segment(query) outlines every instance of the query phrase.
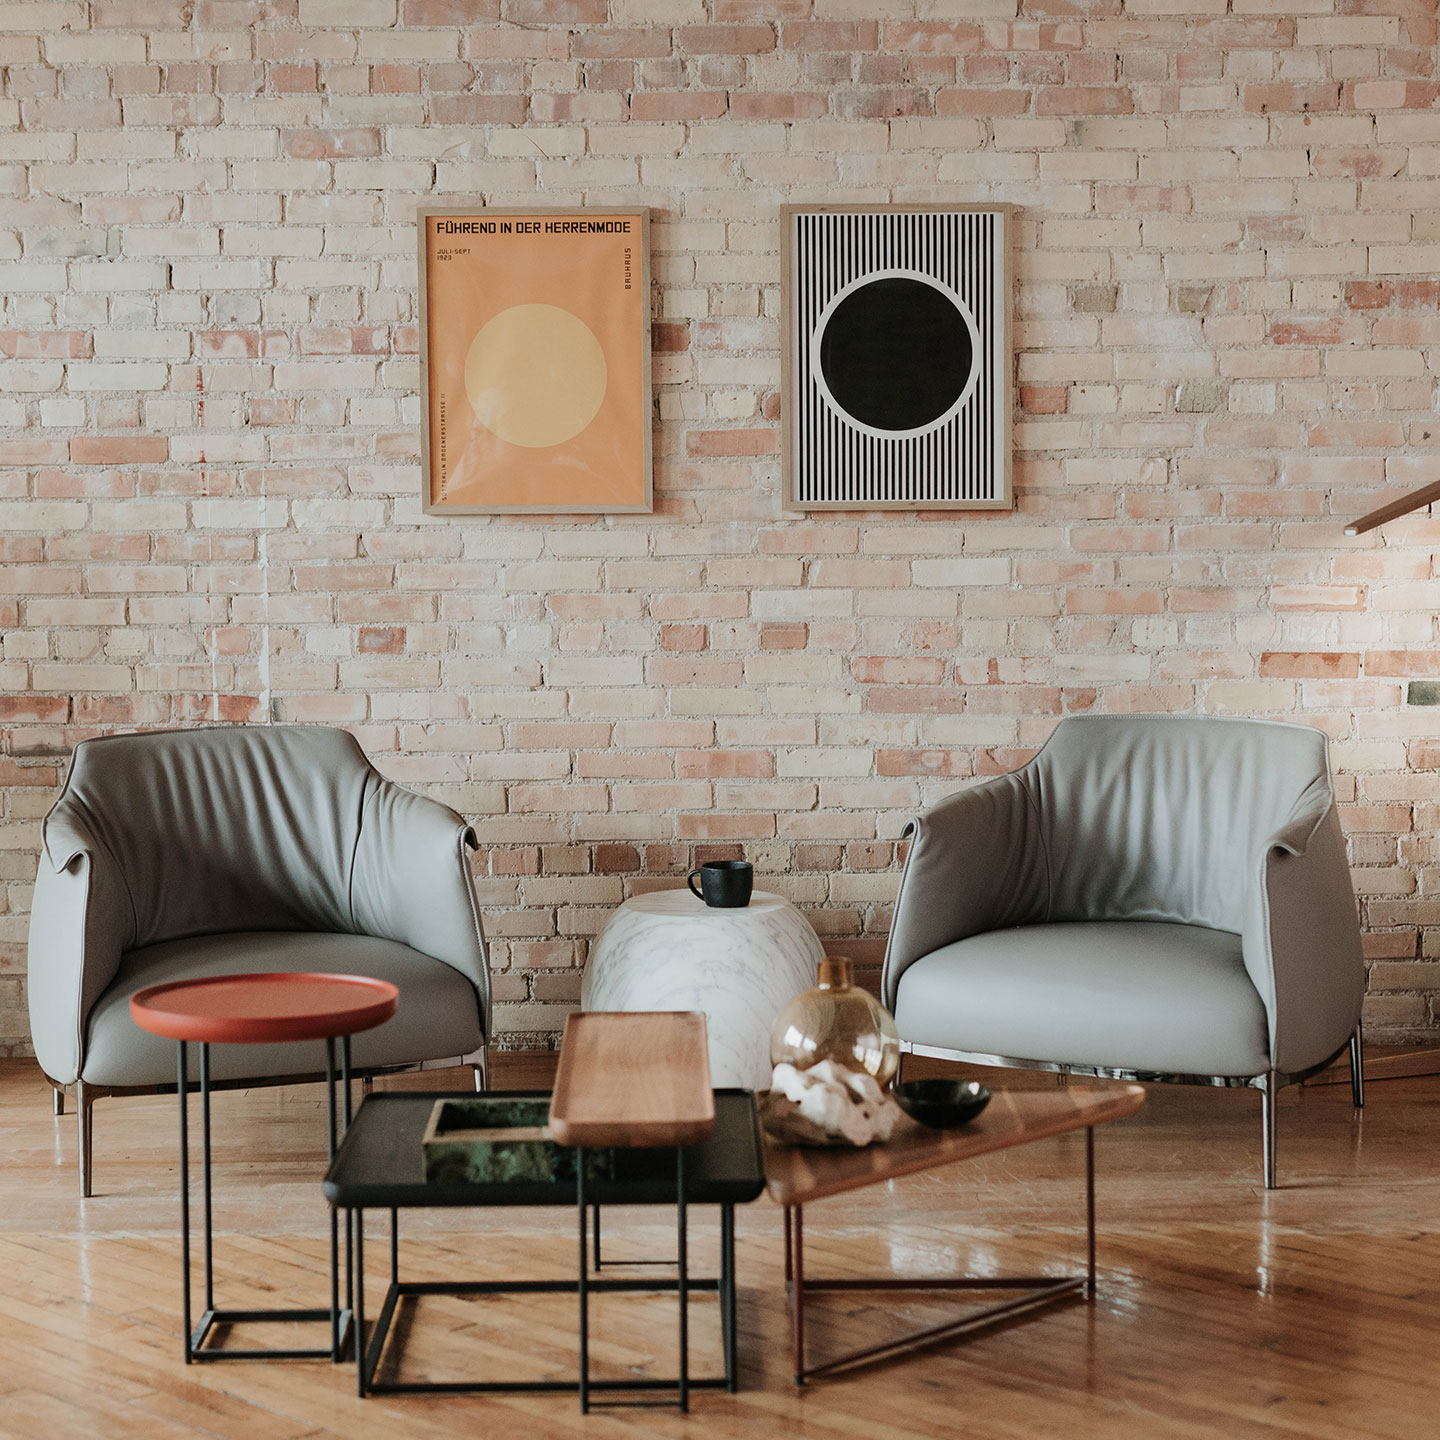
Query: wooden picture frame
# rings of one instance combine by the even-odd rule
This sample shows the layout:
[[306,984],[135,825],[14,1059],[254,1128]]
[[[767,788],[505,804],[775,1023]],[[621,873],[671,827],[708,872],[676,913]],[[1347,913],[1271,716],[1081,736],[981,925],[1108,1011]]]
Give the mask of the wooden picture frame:
[[493,208],[479,202],[417,208],[420,319],[422,502],[426,515],[647,513],[653,510],[649,207]]
[[[786,511],[1013,509],[1012,428],[1014,399],[1012,234],[1014,206],[993,204],[782,205],[782,495]],[[827,383],[826,356],[835,356],[855,399],[842,403]],[[915,335],[955,341],[929,346],[912,342]],[[894,317],[913,315],[919,330],[910,331]],[[942,353],[952,358],[926,369],[924,359]]]

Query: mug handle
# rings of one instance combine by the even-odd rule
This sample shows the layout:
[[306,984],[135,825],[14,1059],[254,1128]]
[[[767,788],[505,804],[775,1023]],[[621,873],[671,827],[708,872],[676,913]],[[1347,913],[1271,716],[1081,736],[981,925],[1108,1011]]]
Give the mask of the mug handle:
[[701,868],[695,868],[687,877],[687,886],[695,896],[703,901],[704,896],[701,890],[696,886],[695,877],[701,875]]

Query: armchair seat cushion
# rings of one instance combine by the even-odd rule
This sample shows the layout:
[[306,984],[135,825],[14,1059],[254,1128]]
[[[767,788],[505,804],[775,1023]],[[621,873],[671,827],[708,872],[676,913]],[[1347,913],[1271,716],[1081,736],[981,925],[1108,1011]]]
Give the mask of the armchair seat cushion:
[[894,1010],[900,1034],[914,1044],[1025,1059],[1180,1075],[1255,1076],[1270,1068],[1265,1005],[1245,970],[1240,935],[1196,926],[1144,921],[1100,921],[1025,925],[976,935],[936,950],[912,962],[900,977]]
[[[176,939],[125,953],[117,974],[91,1011],[82,1080],[97,1086],[173,1085],[176,1077],[176,1043],[139,1029],[129,1014],[129,996],[148,986],[236,973],[315,972],[349,973],[390,981],[401,992],[396,1013],[387,1023],[352,1038],[352,1061],[357,1069],[463,1056],[481,1048],[484,1035],[475,985],[456,969],[398,942],[365,936],[317,932],[253,931]],[[295,1042],[249,1046],[216,1045],[211,1048],[211,1075],[216,1080],[262,1079],[325,1072],[324,1042]],[[192,1074],[198,1076],[198,1058],[192,1062]]]

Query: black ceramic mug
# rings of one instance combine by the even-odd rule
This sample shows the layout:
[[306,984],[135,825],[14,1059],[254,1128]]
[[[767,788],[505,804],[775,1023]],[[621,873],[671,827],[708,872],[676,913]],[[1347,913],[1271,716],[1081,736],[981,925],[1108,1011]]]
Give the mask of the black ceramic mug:
[[[686,880],[690,890],[708,906],[714,908],[743,908],[749,905],[753,889],[753,867],[748,861],[708,861],[690,873]],[[696,876],[700,876],[700,887],[696,886]]]

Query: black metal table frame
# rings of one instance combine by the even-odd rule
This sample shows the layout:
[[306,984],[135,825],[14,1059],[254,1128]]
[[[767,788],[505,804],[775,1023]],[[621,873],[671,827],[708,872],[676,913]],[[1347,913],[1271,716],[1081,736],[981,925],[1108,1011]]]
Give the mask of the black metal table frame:
[[[264,1359],[327,1359],[336,1364],[343,1359],[352,1333],[353,1269],[350,1218],[346,1222],[346,1299],[343,1308],[339,1303],[338,1242],[338,1213],[330,1207],[330,1308],[220,1309],[214,1304],[209,1043],[180,1041],[178,1047],[179,1159],[181,1194],[184,1354],[185,1363]],[[187,1043],[199,1043],[202,1126],[202,1170],[204,1261],[204,1309],[198,1322],[192,1325],[192,1311]],[[205,1344],[215,1328],[239,1324],[277,1322],[324,1323],[330,1322],[329,1347],[223,1348]],[[337,1146],[335,1038],[326,1038],[327,1154],[333,1162]],[[341,1036],[341,1078],[344,1124],[348,1128],[352,1118],[350,1036]]]
[[[585,1198],[584,1151],[577,1151],[576,1205],[578,1214],[579,1264],[577,1280],[521,1280],[412,1282],[399,1279],[398,1207],[388,1207],[390,1215],[390,1281],[369,1341],[365,1344],[364,1273],[364,1207],[347,1207],[347,1234],[351,1215],[354,1220],[354,1332],[356,1337],[357,1391],[362,1399],[368,1394],[578,1392],[582,1411],[617,1404],[667,1404],[671,1401],[595,1401],[590,1392],[647,1392],[674,1389],[681,1411],[688,1409],[689,1390],[701,1388],[737,1391],[736,1293],[733,1201],[719,1203],[721,1227],[720,1276],[692,1278],[688,1264],[687,1219],[683,1150],[677,1150],[677,1256],[674,1262],[647,1260],[643,1264],[674,1264],[678,1272],[674,1279],[592,1278],[587,1237],[587,1208],[593,1208],[598,1272],[599,1204]],[[397,1310],[404,1299],[425,1296],[462,1296],[518,1293],[575,1293],[579,1304],[579,1361],[576,1379],[416,1381],[380,1380],[376,1377]],[[679,1303],[679,1374],[674,1378],[590,1379],[588,1306],[591,1293],[676,1291]],[[689,1375],[688,1296],[693,1291],[715,1292],[720,1306],[724,1376],[695,1378]],[[630,1262],[605,1262],[610,1268]]]
[[[790,1311],[794,1378],[797,1385],[957,1338],[1070,1299],[1093,1297],[1096,1287],[1095,1194],[1094,1183],[1094,1127],[1086,1127],[1086,1179],[1087,1267],[1085,1276],[1021,1276],[997,1278],[892,1276],[852,1279],[807,1279],[804,1273],[803,1242],[803,1205],[784,1206],[785,1278]],[[881,1291],[944,1292],[991,1291],[1022,1288],[1030,1293],[970,1312],[954,1320],[921,1329],[872,1346],[855,1349],[812,1366],[806,1363],[804,1316],[805,1297],[808,1291]]]

